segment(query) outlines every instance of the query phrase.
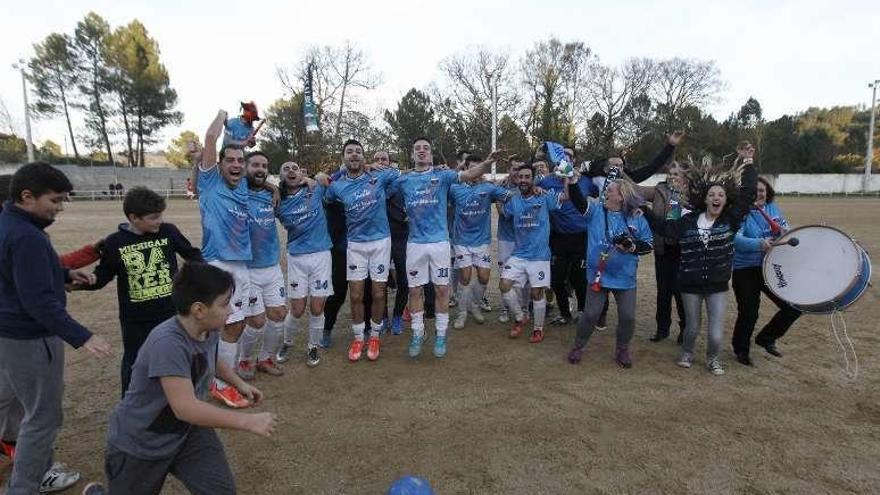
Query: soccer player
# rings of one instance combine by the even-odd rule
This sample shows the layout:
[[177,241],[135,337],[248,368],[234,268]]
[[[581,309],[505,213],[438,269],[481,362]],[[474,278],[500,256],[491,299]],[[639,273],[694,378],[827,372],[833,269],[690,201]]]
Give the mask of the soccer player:
[[[65,282],[91,283],[94,279],[86,273],[63,269],[45,230],[62,210],[73,185],[62,172],[46,163],[29,163],[18,169],[11,179],[10,197],[0,214],[0,263],[0,434],[14,434],[1,440],[16,440],[13,468],[6,493],[30,495],[46,489],[57,490],[80,476],[52,463],[53,444],[62,423],[62,402],[64,394],[64,342],[99,356],[110,356],[111,346],[103,337],[94,334],[73,319],[66,309]],[[63,471],[66,483],[56,485],[53,470],[56,466]]]
[[[470,311],[475,321],[482,324],[484,320],[479,304],[483,299],[490,276],[491,260],[490,250],[491,238],[491,205],[508,197],[508,190],[479,178],[467,182],[452,185],[450,192],[455,213],[452,232],[454,257],[454,268],[459,272],[459,298],[460,308],[452,327],[458,329],[463,328]],[[479,165],[483,160],[475,155],[468,155],[465,159],[465,170]],[[476,283],[471,283],[474,270],[476,273]]]
[[286,362],[289,358],[288,354],[306,307],[306,299],[309,298],[309,336],[307,346],[307,365],[313,367],[321,363],[318,349],[324,329],[324,307],[327,297],[333,294],[331,245],[323,201],[326,189],[323,185],[310,182],[299,165],[293,162],[286,162],[281,166],[282,198],[277,214],[287,233],[288,296],[290,304],[290,311],[284,323],[284,343],[278,354],[278,362]]
[[172,299],[177,314],[156,327],[147,338],[134,364],[130,389],[110,415],[104,466],[108,481],[107,491],[112,494],[143,495],[160,493],[168,474],[174,474],[192,494],[235,494],[235,482],[219,438],[213,428],[235,429],[271,438],[276,421],[272,413],[243,413],[215,407],[203,401],[216,374],[255,403],[261,401],[262,393],[242,380],[225,361],[217,359],[219,332],[229,315],[233,278],[230,273],[203,263],[186,263],[173,281]]
[[[217,162],[216,142],[222,133],[227,114],[222,109],[207,130],[202,160],[197,167],[198,171],[196,184],[199,197],[199,205],[202,222],[202,254],[207,262],[232,274],[235,282],[230,304],[232,305],[226,326],[221,333],[217,358],[232,370],[236,369],[237,344],[245,326],[245,311],[250,292],[250,278],[247,265],[252,259],[251,242],[249,227],[249,193],[246,179],[244,152],[240,145],[223,145]],[[248,407],[251,403],[234,388],[217,378],[211,388],[211,393],[216,399],[233,408]]]
[[[498,211],[496,229],[497,243],[496,248],[497,262],[499,273],[510,257],[515,245],[515,236],[513,224],[513,220],[501,213],[503,204],[495,204]],[[498,185],[509,191],[517,192],[518,188],[516,182],[516,171],[525,163],[517,161],[511,161],[508,175]],[[498,316],[498,321],[502,323],[509,323],[509,312],[506,305],[502,303],[502,306]]]
[[544,290],[551,282],[549,236],[550,228],[550,212],[560,209],[562,201],[567,200],[567,193],[548,193],[535,195],[534,180],[535,168],[531,165],[524,165],[518,169],[515,176],[519,194],[511,197],[503,206],[502,214],[513,219],[515,238],[515,244],[510,258],[505,262],[501,274],[500,289],[502,293],[502,299],[514,317],[514,323],[510,332],[510,338],[517,338],[528,323],[528,315],[523,313],[518,296],[512,288],[520,289],[529,283],[534,321],[533,330],[529,340],[532,343],[540,343],[544,337],[544,319],[546,312],[546,302]]
[[481,163],[466,171],[440,170],[434,168],[431,143],[428,138],[420,137],[414,140],[412,147],[412,157],[415,167],[414,171],[400,176],[394,183],[394,192],[402,195],[410,226],[406,257],[409,291],[409,309],[411,314],[413,334],[408,351],[409,355],[414,358],[420,355],[425,334],[424,315],[423,286],[431,281],[435,287],[435,312],[436,337],[433,351],[436,358],[446,355],[446,335],[449,319],[448,311],[450,268],[450,245],[446,219],[449,191],[452,184],[476,179],[482,175],[485,164],[496,159],[494,154],[485,162]]
[[[252,258],[247,264],[250,281],[251,292],[245,312],[246,325],[240,341],[240,353],[236,371],[244,380],[254,379],[255,370],[274,376],[282,376],[283,370],[275,361],[282,337],[282,327],[287,313],[284,278],[279,263],[280,250],[273,204],[273,193],[267,186],[269,159],[262,151],[253,151],[245,155],[249,204],[248,208]],[[262,344],[258,357],[254,355],[261,340]]]
[[[358,141],[351,139],[344,143],[342,151],[346,172],[330,184],[325,194],[325,201],[343,203],[347,228],[347,243],[346,258],[354,339],[349,348],[348,356],[351,363],[361,359],[364,345],[365,317],[364,303],[365,279],[371,278],[372,307],[371,328],[379,330],[385,307],[385,288],[390,260],[391,240],[386,208],[387,190],[400,173],[393,169],[370,171],[365,169],[363,147]],[[380,350],[379,331],[374,331],[367,342],[367,358],[372,361],[378,360]]]

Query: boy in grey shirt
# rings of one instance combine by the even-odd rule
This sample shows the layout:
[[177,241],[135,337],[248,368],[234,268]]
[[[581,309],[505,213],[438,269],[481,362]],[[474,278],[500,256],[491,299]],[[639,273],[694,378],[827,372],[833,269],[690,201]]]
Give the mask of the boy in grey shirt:
[[262,392],[243,381],[227,366],[216,359],[219,335],[228,315],[233,279],[230,273],[204,263],[189,263],[183,267],[174,279],[172,297],[177,315],[154,328],[140,350],[133,367],[130,387],[110,418],[105,466],[110,493],[141,494],[159,494],[169,472],[180,479],[193,494],[235,494],[235,483],[220,441],[213,428],[228,428],[246,431],[269,437],[274,430],[275,416],[268,412],[252,414],[221,409],[208,403],[210,385],[215,375],[233,386],[254,403],[261,401]]

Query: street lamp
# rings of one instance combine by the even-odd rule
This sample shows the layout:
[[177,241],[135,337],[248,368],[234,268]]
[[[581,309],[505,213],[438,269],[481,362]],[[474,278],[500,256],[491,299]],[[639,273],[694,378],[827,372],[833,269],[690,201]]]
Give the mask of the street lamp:
[[27,156],[28,162],[35,162],[31,130],[30,115],[27,94],[26,71],[25,73],[26,65],[24,59],[19,59],[18,63],[13,63],[12,66],[15,69],[20,70],[22,79],[22,84],[25,118]]
[[864,183],[864,192],[870,192],[871,180],[871,173],[873,153],[873,136],[875,125],[875,111],[877,91],[877,87],[880,83],[880,79],[878,79],[868,85],[873,89],[872,94],[871,115],[870,113],[868,136],[867,150],[865,162]]

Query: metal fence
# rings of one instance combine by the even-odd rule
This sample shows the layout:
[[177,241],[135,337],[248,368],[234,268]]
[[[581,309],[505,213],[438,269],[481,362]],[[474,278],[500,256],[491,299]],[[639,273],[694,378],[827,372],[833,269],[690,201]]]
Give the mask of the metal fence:
[[[74,201],[100,201],[105,200],[110,201],[123,199],[125,195],[125,191],[113,191],[107,190],[75,190],[70,194],[70,199]],[[190,194],[184,189],[152,189],[158,194],[168,199],[194,199],[194,196]]]

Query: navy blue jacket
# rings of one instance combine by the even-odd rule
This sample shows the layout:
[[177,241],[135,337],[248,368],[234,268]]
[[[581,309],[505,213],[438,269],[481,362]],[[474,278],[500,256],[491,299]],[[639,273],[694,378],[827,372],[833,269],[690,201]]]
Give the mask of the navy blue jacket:
[[0,337],[22,340],[36,339],[56,335],[77,349],[92,337],[92,333],[72,318],[66,310],[66,294],[64,285],[69,277],[69,271],[63,268],[45,230],[52,222],[34,217],[7,200],[0,215]]

